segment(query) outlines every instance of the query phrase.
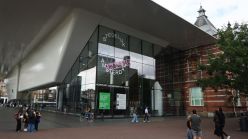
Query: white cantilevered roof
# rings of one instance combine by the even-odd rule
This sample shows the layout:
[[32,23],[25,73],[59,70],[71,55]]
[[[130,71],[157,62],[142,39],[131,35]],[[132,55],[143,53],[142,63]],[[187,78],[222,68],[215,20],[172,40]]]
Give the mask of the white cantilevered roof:
[[[38,0],[1,0],[0,5],[0,73],[8,71],[26,55],[30,50],[36,46],[35,44],[44,36],[51,31],[56,24],[60,21],[62,17],[66,15],[69,9],[78,8],[84,9],[108,18],[125,25],[163,40],[173,47],[183,50],[202,45],[212,44],[216,41],[213,37],[186,21],[164,8],[149,0]],[[58,13],[58,8],[62,6],[66,8],[60,9]]]

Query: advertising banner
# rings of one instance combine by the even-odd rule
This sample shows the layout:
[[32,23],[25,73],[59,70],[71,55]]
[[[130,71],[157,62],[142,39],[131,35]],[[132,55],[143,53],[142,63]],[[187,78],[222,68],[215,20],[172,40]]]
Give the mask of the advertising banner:
[[117,94],[116,99],[116,103],[117,101],[116,105],[116,109],[123,110],[127,109],[126,108],[126,94]]
[[108,92],[100,92],[99,95],[99,109],[104,110],[109,110],[110,108],[110,93]]

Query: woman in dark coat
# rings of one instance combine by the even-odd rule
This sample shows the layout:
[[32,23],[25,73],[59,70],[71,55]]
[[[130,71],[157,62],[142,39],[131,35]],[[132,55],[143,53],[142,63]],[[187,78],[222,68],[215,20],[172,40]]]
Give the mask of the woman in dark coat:
[[216,110],[215,113],[213,121],[214,121],[215,127],[214,134],[221,138],[222,138],[223,134],[221,129],[220,120],[220,116],[219,111]]
[[222,134],[221,139],[224,139],[224,135],[228,138],[226,139],[230,139],[230,137],[225,131],[224,133],[225,121],[225,116],[223,112],[221,107],[220,106],[218,113],[219,111],[219,115],[220,123],[219,121],[220,125],[220,128],[222,133],[221,136]]
[[40,122],[41,115],[39,111],[36,110],[35,112],[36,114],[35,126],[35,130],[38,131],[38,127]]

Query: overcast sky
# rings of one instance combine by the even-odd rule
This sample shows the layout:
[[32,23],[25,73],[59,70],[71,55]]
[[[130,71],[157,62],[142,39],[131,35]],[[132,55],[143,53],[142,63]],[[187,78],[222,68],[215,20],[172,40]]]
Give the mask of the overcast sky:
[[152,0],[155,2],[169,10],[189,22],[193,24],[195,22],[198,15],[198,11],[200,7],[200,3],[206,11],[206,15],[207,15],[209,20],[214,24],[216,28],[220,28],[227,25],[228,21],[232,24],[236,22],[241,23],[245,22],[246,24],[248,21],[248,0]]

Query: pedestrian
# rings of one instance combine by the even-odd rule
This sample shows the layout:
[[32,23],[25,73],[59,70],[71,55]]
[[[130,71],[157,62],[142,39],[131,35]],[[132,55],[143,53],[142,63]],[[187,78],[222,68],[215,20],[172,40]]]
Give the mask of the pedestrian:
[[187,139],[193,139],[193,135],[191,126],[190,117],[191,117],[190,114],[187,118]]
[[90,111],[91,113],[91,108],[90,107],[86,107],[85,110],[85,115],[84,115],[86,120],[88,121],[86,122],[89,122],[91,118]]
[[23,116],[24,130],[23,131],[27,132],[29,120],[28,118],[28,114],[27,111],[26,111]]
[[198,116],[196,110],[191,111],[193,112],[193,113],[190,118],[191,127],[193,136],[193,139],[202,139],[202,134],[201,123],[201,119],[199,115]]
[[224,139],[224,135],[223,137],[224,134],[227,138],[228,139],[230,139],[230,137],[225,131],[224,133],[225,121],[225,116],[221,107],[219,107],[219,117],[220,121],[219,119],[220,124],[220,128],[222,133],[221,139]]
[[16,126],[16,132],[20,132],[21,130],[21,126],[23,115],[23,111],[21,107],[17,113],[15,113],[15,118],[17,123]]
[[213,119],[215,126],[214,134],[219,137],[222,137],[223,135],[221,130],[220,121],[220,117],[219,112],[220,111],[216,110],[214,115],[214,119]]
[[36,115],[35,122],[35,130],[38,131],[38,127],[40,122],[41,115],[39,111],[37,110],[35,110],[35,117]]
[[136,122],[136,123],[140,122],[138,121],[137,110],[135,106],[133,109],[132,116],[133,116],[132,120],[132,123]]
[[149,112],[148,107],[146,107],[144,113],[145,111],[144,117],[144,121],[142,122],[150,122],[149,119]]
[[36,117],[35,114],[34,110],[30,110],[30,112],[28,114],[28,120],[29,118],[28,123],[28,132],[34,132],[35,126]]

